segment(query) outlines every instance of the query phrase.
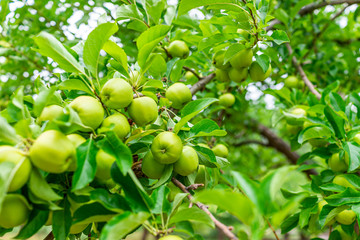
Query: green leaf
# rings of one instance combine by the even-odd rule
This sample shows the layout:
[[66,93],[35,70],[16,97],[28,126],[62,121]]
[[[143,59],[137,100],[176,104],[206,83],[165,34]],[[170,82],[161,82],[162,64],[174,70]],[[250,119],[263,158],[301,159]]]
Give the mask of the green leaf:
[[281,225],[281,233],[284,234],[290,231],[296,227],[298,225],[299,219],[300,214],[298,213],[295,214],[287,218]]
[[0,142],[5,143],[11,144],[13,145],[17,144],[20,140],[16,133],[15,129],[6,121],[6,119],[0,116],[0,124],[1,128],[0,135]]
[[145,8],[148,15],[149,16],[150,16],[154,23],[157,24],[159,23],[159,20],[164,9],[166,1],[164,0],[142,0],[142,3]]
[[59,239],[66,240],[69,233],[72,222],[71,217],[70,204],[66,197],[61,203],[60,206],[63,208],[60,210],[54,211],[53,214],[52,222],[53,232],[55,239]]
[[16,172],[16,166],[14,163],[10,162],[4,162],[0,163],[0,210],[1,212],[2,204],[3,200],[7,193],[9,186],[14,175],[14,172]]
[[100,56],[100,51],[111,36],[118,31],[118,28],[117,23],[103,23],[96,27],[89,35],[84,45],[84,51],[83,55],[84,63],[93,75],[97,78],[98,76],[98,67]]
[[218,163],[217,164],[217,159],[215,155],[212,150],[204,147],[198,146],[194,146],[195,150],[196,149],[199,159],[200,164],[204,165],[211,168],[215,168],[220,167]]
[[101,204],[106,208],[111,211],[116,212],[123,212],[123,210],[130,210],[130,208],[124,197],[118,194],[114,194],[110,193],[106,190],[101,188],[98,188],[90,192],[90,200],[99,202]]
[[340,95],[334,92],[332,92],[329,94],[331,105],[334,107],[335,111],[341,111],[345,112],[346,105],[345,102]]
[[124,50],[114,42],[110,40],[107,40],[103,46],[103,50],[105,51],[110,55],[117,61],[118,61],[125,70],[125,71],[129,71],[128,70],[127,56]]
[[348,153],[349,157],[349,166],[348,170],[349,172],[354,171],[359,168],[360,164],[360,147],[351,142],[344,142],[343,144],[344,150]]
[[298,136],[298,140],[299,144],[301,144],[306,141],[310,139],[319,138],[327,139],[331,137],[332,133],[332,131],[328,128],[324,126],[312,126],[310,127],[309,127],[300,132],[300,133]]
[[227,134],[226,131],[220,129],[220,128],[215,121],[208,119],[203,119],[192,127],[190,130],[190,132],[189,137],[193,138],[205,136],[224,136]]
[[274,42],[279,45],[281,45],[283,43],[290,42],[290,41],[288,37],[288,36],[285,31],[281,30],[276,30],[272,33],[271,37],[272,37]]
[[11,98],[11,101],[8,103],[7,108],[7,112],[15,123],[16,122],[27,118],[26,113],[27,109],[24,104],[24,99],[23,101],[24,96],[23,89],[24,91],[24,86],[21,86],[17,88]]
[[9,0],[2,0],[0,4],[1,4],[0,7],[0,25],[4,25],[3,24],[9,11]]
[[173,165],[171,164],[169,165],[165,165],[165,168],[163,173],[161,177],[151,188],[152,189],[153,189],[157,188],[165,183],[171,178],[173,170]]
[[137,22],[145,28],[147,28],[147,24],[145,22],[141,13],[137,8],[136,4],[126,5],[128,4],[124,4],[120,6],[119,6],[116,11],[116,15],[117,19],[115,20],[121,20],[128,19],[137,21]]
[[74,174],[72,184],[72,191],[78,190],[83,188],[94,179],[96,171],[96,155],[98,151],[98,149],[94,143],[93,139],[89,138],[86,142],[77,147],[76,151],[77,163],[77,168]]
[[352,189],[353,188],[347,188],[344,192],[336,194],[331,195],[325,198],[325,199],[331,207],[332,206],[340,206],[348,204],[352,204],[360,202],[360,192],[357,191]]
[[100,238],[100,240],[115,239],[122,239],[134,230],[140,225],[146,221],[150,216],[150,214],[146,212],[133,213],[131,212],[125,212],[122,214],[117,216],[112,219],[106,224],[102,230]]
[[254,216],[253,208],[252,205],[253,205],[251,201],[243,195],[241,193],[224,190],[216,189],[211,190],[204,190],[196,194],[194,198],[194,202],[200,201],[199,202],[217,205],[218,207],[227,211],[235,216],[244,223],[248,225],[250,224]]
[[91,90],[82,80],[78,79],[69,79],[62,82],[58,85],[58,89],[61,90],[79,90],[87,93],[91,95],[95,95],[94,94]]
[[348,206],[343,206],[335,208],[335,207],[329,205],[325,205],[320,213],[319,217],[319,221],[321,228],[324,228],[326,224],[330,222],[331,220],[335,218],[337,214],[344,210],[348,208]]
[[269,56],[265,55],[267,54],[264,54],[260,55],[255,55],[256,61],[260,66],[263,71],[263,73],[267,73],[266,72],[269,68],[270,64],[270,60]]
[[220,33],[222,34],[215,34],[209,37],[204,38],[199,42],[198,47],[198,51],[201,51],[209,47],[213,47],[221,43],[224,43],[225,41],[237,38],[239,38],[239,34],[234,34],[228,33],[230,34],[226,34]]
[[33,168],[30,177],[28,185],[31,191],[34,195],[40,199],[46,200],[49,201],[55,201],[60,200],[63,198],[62,197],[55,193],[46,180],[42,176],[37,168]]
[[176,212],[178,208],[186,197],[188,196],[188,193],[184,193],[180,192],[182,193],[177,193],[175,196],[174,201],[170,204],[172,205],[171,209],[168,213],[167,223],[168,221],[169,223],[169,220]]
[[226,63],[234,56],[239,52],[244,49],[245,49],[245,45],[243,44],[239,44],[237,43],[232,45],[226,50],[224,58],[224,63]]
[[358,93],[354,93],[356,92],[350,94],[350,102],[351,102],[356,106],[357,110],[357,117],[360,118],[360,95],[359,97]]
[[189,12],[190,10],[198,7],[212,5],[216,4],[220,4],[231,3],[235,5],[236,1],[232,0],[196,0],[198,1],[190,0],[181,0],[180,3],[178,11],[178,14],[179,16]]
[[[109,220],[117,214],[117,212],[112,211],[107,208],[102,204],[98,202],[92,202],[90,203],[85,204],[81,205],[78,209],[77,208],[73,215],[73,225],[74,223],[85,224],[89,224],[93,222],[105,222]],[[120,210],[119,208],[118,211]]]
[[143,48],[148,43],[158,39],[159,38],[163,39],[166,36],[170,29],[170,26],[164,25],[158,25],[153,27],[152,27],[143,32],[137,39],[136,43],[139,50]]
[[23,227],[15,238],[18,239],[28,239],[34,235],[36,233],[44,226],[47,221],[49,215],[49,211],[45,210],[33,209],[25,226]]
[[218,101],[218,99],[212,98],[203,98],[196,100],[192,101],[185,105],[181,112],[181,120],[175,125],[174,132],[178,133],[184,125],[199,113],[204,109],[213,103]]
[[151,212],[154,214],[161,214],[170,211],[171,205],[167,197],[170,192],[169,188],[164,185],[161,185],[163,186],[157,188],[152,192],[151,197],[154,203],[155,203],[153,207]]
[[198,208],[192,207],[194,208],[185,208],[177,211],[170,219],[169,224],[173,224],[178,222],[187,221],[192,221],[202,223],[207,225],[213,228],[216,227],[214,223],[207,213],[206,213],[202,210]]
[[84,75],[84,69],[79,62],[78,63],[74,56],[70,54],[62,44],[55,37],[50,34],[46,32],[42,32],[35,37],[34,38],[34,42],[38,45],[39,49],[35,50],[41,54],[45,56],[49,57],[59,64],[60,68],[61,68],[68,72],[83,73]]
[[345,130],[344,128],[345,122],[343,118],[336,114],[333,109],[328,106],[326,106],[324,110],[325,115],[328,120],[333,128],[335,132],[336,137],[340,138],[338,139],[343,139],[345,136]]
[[33,111],[36,116],[40,116],[40,115],[42,111],[49,101],[52,98],[54,93],[56,89],[55,87],[50,87],[52,88],[41,90],[34,104],[34,108]]

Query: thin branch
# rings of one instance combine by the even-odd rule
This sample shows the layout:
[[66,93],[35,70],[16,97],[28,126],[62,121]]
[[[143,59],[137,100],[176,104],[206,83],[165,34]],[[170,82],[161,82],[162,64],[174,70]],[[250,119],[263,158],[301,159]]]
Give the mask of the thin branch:
[[204,187],[204,184],[200,183],[201,184],[193,184],[189,186],[186,187],[187,190],[195,190],[199,188],[200,187]]
[[[238,240],[238,238],[230,231],[229,227],[225,225],[216,219],[210,211],[209,211],[207,206],[199,202],[196,202],[195,205],[209,215],[212,220],[218,229],[222,231],[229,239],[234,240]],[[180,189],[185,193],[188,193],[187,198],[191,201],[195,200],[191,194],[181,182],[174,178],[172,178],[172,182]]]
[[315,88],[315,87],[308,78],[304,71],[302,67],[295,56],[293,54],[293,50],[290,44],[286,42],[286,46],[289,52],[289,55],[292,56],[292,62],[295,67],[296,68],[305,84],[314,95],[319,99],[321,99],[321,95]]
[[[250,15],[253,21],[255,29],[256,29],[256,35],[255,33],[256,41],[254,44],[255,45],[259,40],[258,31],[258,27],[256,19],[254,14],[252,10],[249,8]],[[246,0],[242,0],[245,5],[247,4],[247,1]]]
[[237,147],[238,147],[251,144],[255,144],[260,145],[266,147],[272,147],[269,144],[259,140],[255,140],[249,139],[251,140],[245,140],[241,142],[237,143],[232,146]]
[[210,82],[210,81],[216,77],[215,73],[213,73],[203,78],[192,86],[190,89],[190,90],[193,96],[196,92],[197,92],[204,88],[206,84]]
[[203,79],[197,74],[197,72],[190,68],[185,66],[183,66],[183,70],[184,68],[185,70],[190,72],[194,74],[196,78],[200,79],[199,80]]
[[54,238],[53,232],[52,231],[43,239],[46,240],[53,240]]
[[274,235],[277,240],[280,240],[275,230],[267,218],[265,218],[266,221],[268,225],[274,234]]

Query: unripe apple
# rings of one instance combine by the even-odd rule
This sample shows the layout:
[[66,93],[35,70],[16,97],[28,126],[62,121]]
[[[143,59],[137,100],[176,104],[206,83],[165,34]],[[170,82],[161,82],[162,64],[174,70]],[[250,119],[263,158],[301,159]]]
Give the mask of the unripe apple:
[[142,127],[148,124],[154,123],[156,120],[158,116],[158,110],[156,102],[151,98],[146,96],[144,97],[135,98],[132,102],[128,108],[128,112],[131,118],[135,122],[137,126]]
[[335,183],[335,184],[348,188],[346,187],[352,188],[356,190],[356,187],[351,184],[344,176],[345,175],[338,175],[333,179],[333,183]]
[[235,97],[234,95],[230,93],[228,93],[221,95],[219,98],[219,104],[225,107],[231,107],[235,102]]
[[202,147],[210,149],[210,148],[207,144],[203,143],[198,143],[197,145]]
[[241,29],[237,29],[237,33],[238,33],[244,37],[245,41],[248,41],[250,38],[250,33],[248,31]]
[[217,52],[216,52],[213,57],[212,60],[213,65],[217,68],[220,69],[225,70],[231,67],[230,62],[224,63],[224,59],[226,51],[225,50],[221,50]]
[[190,71],[187,71],[185,74],[185,79],[188,81],[186,82],[190,82],[197,81],[197,77]]
[[189,49],[185,42],[184,41],[176,40],[172,42],[171,42],[167,50],[168,52],[173,58],[178,57],[182,59],[184,59],[188,57],[189,55]]
[[229,82],[230,80],[228,73],[229,72],[220,69],[216,69],[215,74],[216,74],[216,78],[221,82]]
[[35,166],[44,171],[52,173],[61,173],[66,171],[69,167],[75,154],[75,148],[72,142],[62,133],[56,130],[49,130],[44,132],[36,139],[29,152],[31,161]]
[[338,223],[345,225],[349,225],[353,223],[356,219],[356,213],[352,210],[343,210],[343,211],[337,214],[335,218]]
[[199,161],[197,153],[192,147],[188,146],[184,146],[181,154],[179,160],[174,163],[174,171],[179,174],[183,176],[187,176],[194,172],[198,168],[199,162]]
[[109,80],[108,80],[104,85],[101,90],[100,96],[103,102],[108,108],[117,109],[125,108],[126,107],[132,102],[133,98],[133,92],[132,88],[129,83],[124,80],[120,78],[114,78]]
[[4,198],[1,209],[0,214],[0,226],[4,228],[12,228],[20,225],[25,223],[28,219],[30,212],[31,208],[27,201],[22,195],[18,194],[7,194]]
[[160,240],[182,240],[184,239],[180,237],[175,235],[169,235],[165,236],[159,239]]
[[287,124],[286,125],[286,131],[290,134],[295,135],[302,129],[300,128],[302,127],[293,125]]
[[233,68],[236,68],[240,70],[243,68],[246,68],[250,66],[252,62],[253,53],[251,48],[246,48],[242,50],[241,50],[230,59],[230,63]]
[[263,81],[271,75],[272,69],[271,65],[270,64],[268,70],[264,73],[262,69],[258,63],[257,62],[253,62],[250,67],[250,71],[249,69],[250,74],[250,78],[254,81]]
[[286,78],[284,82],[284,85],[289,88],[298,88],[299,84],[299,81],[297,77],[295,76],[290,76]]
[[353,138],[352,140],[356,142],[356,143],[360,145],[360,133],[357,133]]
[[[80,135],[78,134],[70,134],[66,136],[72,143],[74,146],[76,148],[86,141],[86,139]],[[73,156],[72,161],[67,171],[75,171],[77,167],[77,161],[76,154],[74,154],[74,158]]]
[[170,164],[175,162],[179,159],[182,152],[183,147],[182,142],[179,136],[178,137],[175,133],[166,131],[159,134],[155,137],[152,143],[151,149],[154,159],[158,162],[162,164]]
[[118,137],[119,139],[123,140],[130,132],[130,125],[127,119],[123,114],[117,113],[112,115],[111,115],[104,119],[104,120],[101,126],[101,130],[111,129],[113,126],[113,130]]
[[29,178],[32,168],[31,162],[30,162],[29,158],[24,155],[20,150],[14,147],[10,146],[0,146],[0,163],[5,162],[12,162],[15,166],[21,162],[22,161],[21,165],[17,170],[9,186],[8,191],[11,192],[16,191],[26,184]]
[[148,178],[153,179],[158,179],[162,176],[165,166],[164,164],[161,164],[154,160],[151,150],[145,156],[142,161],[142,171]]
[[239,83],[246,80],[248,76],[248,69],[246,68],[236,69],[238,68],[230,68],[229,72],[228,73],[229,79],[232,81]]
[[329,167],[335,172],[343,172],[347,171],[349,163],[349,157],[347,153],[346,151],[342,159],[340,159],[340,154],[338,153],[333,154],[330,158],[328,162]]
[[[321,200],[318,204],[318,212],[317,217],[318,217],[322,210],[324,206],[328,204],[326,200]],[[326,226],[330,226],[334,224],[336,220],[335,219],[334,217],[333,219],[329,221],[326,225]]]
[[195,179],[195,183],[201,184],[205,184],[206,182],[206,167],[203,165],[199,165],[198,171]]
[[168,57],[166,52],[164,48],[162,47],[158,47],[160,46],[156,47],[155,47],[153,51],[153,53],[156,53],[161,55],[164,59],[166,62],[168,59]]
[[41,113],[37,120],[38,123],[40,123],[44,121],[50,121],[58,117],[63,113],[63,109],[61,106],[55,105],[51,105],[44,107],[44,108]]
[[178,193],[182,193],[182,191],[170,181],[167,186],[170,190],[170,192],[168,196],[168,200],[171,202],[173,202],[175,198]]
[[[285,116],[287,123],[291,125],[299,125],[299,126],[304,124],[304,120],[296,118],[296,117],[289,116]],[[296,107],[296,108],[291,109],[289,113],[296,116],[301,117],[305,117],[307,113],[306,112],[304,109]]]
[[96,156],[96,165],[97,163],[96,172],[96,176],[99,180],[106,181],[110,179],[111,179],[111,169],[112,165],[116,160],[116,158],[102,150],[101,148],[97,153]]
[[103,120],[104,116],[104,110],[100,102],[96,99],[90,96],[80,96],[76,98],[69,104],[69,105],[73,110],[77,112],[83,124],[95,130],[95,129],[99,127]]
[[141,72],[135,71],[131,71],[129,75],[130,75],[130,79],[129,77],[127,80],[130,84],[132,86],[135,88],[137,88],[144,84],[146,82],[146,78],[139,73]]
[[166,98],[170,100],[172,103],[172,107],[176,109],[180,109],[185,105],[192,100],[192,95],[190,90],[185,84],[181,83],[176,83],[172,85],[166,90]]
[[216,156],[225,158],[227,157],[229,152],[227,147],[223,144],[219,144],[215,145],[212,149],[212,150]]

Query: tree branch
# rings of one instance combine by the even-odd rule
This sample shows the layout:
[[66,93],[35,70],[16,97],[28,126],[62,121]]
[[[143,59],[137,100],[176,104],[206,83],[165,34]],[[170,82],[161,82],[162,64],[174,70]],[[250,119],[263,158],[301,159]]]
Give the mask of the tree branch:
[[194,74],[196,78],[200,79],[199,80],[203,79],[197,74],[197,72],[190,68],[185,66],[183,66],[183,70],[184,68],[185,70],[190,72]]
[[54,238],[53,232],[52,231],[43,239],[46,240],[53,240]]
[[239,147],[244,145],[255,144],[260,145],[266,147],[272,147],[269,144],[259,140],[255,140],[249,139],[251,140],[245,140],[241,142],[235,144],[232,146]]
[[[238,238],[230,231],[229,227],[225,225],[216,219],[210,211],[209,211],[207,206],[199,202],[196,202],[195,205],[209,215],[212,220],[215,224],[217,228],[223,232],[229,239],[234,240],[238,240]],[[181,182],[174,178],[172,178],[172,182],[180,189],[185,193],[188,193],[187,198],[191,201],[195,200],[191,194]]]
[[210,81],[216,77],[215,73],[213,73],[203,78],[192,86],[190,89],[190,90],[193,96],[196,92],[197,92],[204,88],[206,84],[210,82]]

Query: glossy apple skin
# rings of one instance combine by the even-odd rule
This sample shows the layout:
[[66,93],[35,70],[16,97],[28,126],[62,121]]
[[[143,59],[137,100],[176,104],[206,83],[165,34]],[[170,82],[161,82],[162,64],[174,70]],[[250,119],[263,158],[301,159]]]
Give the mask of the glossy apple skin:
[[252,49],[247,48],[240,51],[236,54],[230,59],[230,63],[233,68],[236,68],[240,70],[243,68],[246,68],[250,66],[252,62],[252,60],[253,54]]
[[221,50],[217,52],[216,52],[213,57],[212,60],[213,65],[217,68],[220,69],[225,70],[231,67],[230,62],[224,63],[224,59],[226,51],[225,50]]
[[196,171],[198,167],[199,163],[199,161],[198,156],[196,152],[192,147],[188,146],[184,146],[181,154],[179,160],[174,163],[174,171],[179,174],[183,176],[187,176]]
[[160,179],[163,174],[163,173],[165,166],[164,164],[161,164],[154,160],[151,150],[145,156],[142,161],[142,171],[148,178],[153,179]]
[[242,40],[245,42],[249,40],[251,35],[250,34],[248,31],[242,29],[238,29],[237,32],[238,33],[244,37],[245,39],[246,40]]
[[[318,212],[317,217],[318,217],[322,210],[324,206],[328,204],[326,200],[321,200],[318,204]],[[326,226],[330,226],[334,224],[336,220],[335,219],[334,217],[333,219],[326,224]]]
[[356,219],[356,213],[352,210],[343,210],[343,211],[338,214],[337,214],[335,218],[338,223],[345,225],[349,225],[353,223]]
[[38,123],[40,123],[44,121],[50,121],[58,117],[63,113],[63,109],[61,106],[55,105],[49,105],[44,108],[41,113],[37,120]]
[[104,110],[100,102],[96,99],[90,96],[80,96],[76,98],[68,105],[73,109],[73,110],[77,112],[83,124],[95,130],[97,128],[100,126],[104,118]]
[[180,237],[175,235],[168,235],[159,239],[160,240],[182,240],[184,239]]
[[32,166],[29,158],[28,158],[18,149],[14,147],[10,146],[0,146],[0,163],[5,162],[12,162],[15,166],[21,162],[22,161],[23,161],[21,165],[16,172],[9,186],[8,191],[11,192],[16,191],[26,184],[25,183],[28,181],[32,168]]
[[182,152],[183,147],[181,139],[175,133],[166,131],[159,134],[154,138],[151,148],[151,151],[155,160],[160,163],[163,164],[170,164],[175,162],[179,159]]
[[111,129],[113,126],[113,130],[118,137],[119,139],[123,140],[130,132],[131,128],[129,123],[127,119],[123,114],[117,113],[112,115],[111,115],[104,119],[104,120],[101,126],[101,130]]
[[168,88],[166,92],[166,98],[170,100],[172,103],[172,107],[176,109],[180,109],[185,105],[192,100],[192,95],[190,90],[185,84],[181,83],[175,83]]
[[286,124],[286,131],[291,134],[296,135],[302,128],[300,126],[296,126],[288,124]]
[[132,102],[133,98],[133,92],[132,88],[130,84],[124,80],[120,78],[114,78],[109,80],[104,84],[104,85],[101,90],[100,96],[103,102],[108,108],[117,109],[125,108],[126,107]]
[[349,162],[349,157],[347,153],[344,154],[344,159],[340,159],[340,154],[338,153],[334,153],[330,158],[328,162],[329,167],[335,172],[343,172],[347,171]]
[[357,133],[353,138],[352,140],[356,142],[356,143],[360,145],[360,133]]
[[257,62],[253,62],[250,67],[249,71],[250,73],[250,77],[252,80],[253,81],[259,81],[259,82],[263,81],[271,75],[272,69],[271,64],[265,74],[262,69],[258,63]]
[[[76,152],[76,148],[86,141],[86,139],[80,135],[78,134],[70,134],[66,136],[70,141],[71,141],[75,148],[75,150]],[[77,167],[77,161],[76,154],[74,154],[74,158],[73,156],[72,161],[67,171],[75,171]]]
[[69,167],[72,162],[72,160],[75,156],[75,148],[72,142],[62,133],[56,130],[49,130],[44,132],[36,139],[29,152],[31,161],[35,166],[44,171],[52,173],[61,173],[66,171]]
[[99,180],[106,181],[110,179],[111,179],[111,170],[112,164],[117,160],[113,156],[100,149],[97,153],[96,156],[97,169],[96,170],[96,176]]
[[212,149],[212,150],[216,156],[225,158],[227,157],[229,152],[227,147],[223,144],[219,144],[215,145]]
[[183,59],[187,58],[189,55],[189,49],[187,45],[184,41],[178,40],[174,40],[176,41],[171,42],[167,50],[170,55],[174,58],[177,57]]
[[[294,117],[289,116],[285,116],[287,123],[291,125],[295,125],[295,126],[299,125],[299,126],[304,124],[304,120],[298,119]],[[289,113],[293,115],[298,116],[306,117],[307,114],[305,110],[301,108],[293,108]]]
[[234,95],[230,93],[228,93],[221,95],[219,98],[219,104],[225,107],[231,107],[235,102],[235,97]]
[[299,81],[297,77],[293,76],[290,76],[286,78],[284,82],[284,85],[289,88],[298,88],[299,85]]
[[11,228],[24,224],[28,219],[31,210],[29,205],[27,201],[22,195],[18,194],[7,194],[4,199],[2,205],[2,207],[0,213],[0,226],[4,228]]
[[229,78],[231,81],[239,83],[245,81],[247,79],[248,75],[248,69],[246,68],[240,68],[242,69],[234,68],[230,68],[229,73],[228,71]]
[[217,79],[221,82],[229,82],[230,80],[228,73],[229,72],[224,70],[218,69],[217,68],[215,72],[216,76],[216,80]]
[[356,190],[356,187],[351,184],[343,175],[338,175],[333,179],[333,183],[335,183],[335,184],[348,188],[346,187],[352,188]]
[[156,102],[151,98],[149,97],[138,97],[140,98],[135,98],[130,105],[128,109],[128,112],[131,118],[135,122],[137,126],[142,127],[144,126],[155,122],[158,116],[158,110]]

